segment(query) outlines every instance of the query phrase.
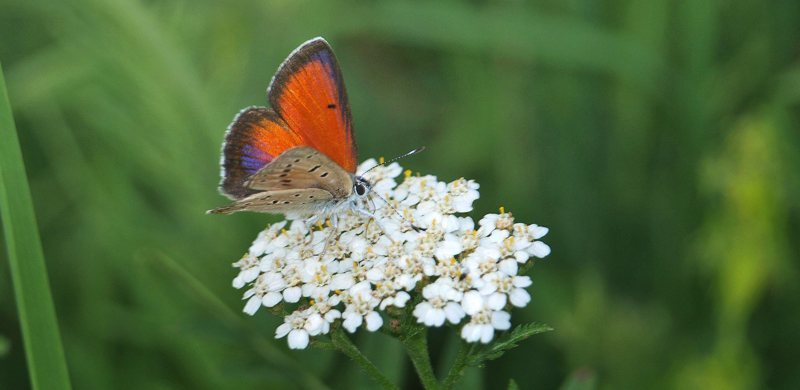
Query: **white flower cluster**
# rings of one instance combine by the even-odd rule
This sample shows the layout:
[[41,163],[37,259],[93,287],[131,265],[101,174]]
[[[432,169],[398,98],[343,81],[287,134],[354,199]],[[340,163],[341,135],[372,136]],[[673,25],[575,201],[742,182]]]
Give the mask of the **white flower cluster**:
[[[412,176],[410,171],[405,171],[405,180],[398,185],[395,178],[403,172],[397,162],[387,166],[379,166],[364,175],[373,185],[372,190],[387,200],[391,207],[378,203],[375,213],[377,222],[355,215],[339,215],[338,231],[326,248],[326,242],[333,230],[329,224],[309,227],[301,220],[294,221],[288,230],[286,221],[275,224],[260,233],[245,256],[234,265],[241,270],[232,285],[237,288],[250,287],[243,296],[248,300],[243,311],[252,315],[262,306],[272,308],[284,302],[298,306],[276,330],[276,338],[287,336],[290,348],[303,349],[309,344],[309,337],[328,333],[333,322],[340,318],[344,328],[351,332],[362,326],[371,332],[381,328],[389,307],[403,308],[421,294],[421,299],[412,310],[417,322],[436,328],[447,322],[455,325],[463,323],[460,336],[470,342],[488,343],[494,336],[494,331],[510,329],[510,306],[523,307],[531,300],[525,288],[532,284],[529,277],[518,275],[519,265],[527,263],[531,256],[541,258],[550,254],[550,247],[538,240],[549,231],[545,227],[515,223],[511,213],[489,214],[480,219],[477,231],[472,218],[458,215],[472,211],[472,203],[479,198],[478,184],[463,178],[449,183],[438,181],[435,176]],[[378,164],[372,159],[361,164],[359,173]]]

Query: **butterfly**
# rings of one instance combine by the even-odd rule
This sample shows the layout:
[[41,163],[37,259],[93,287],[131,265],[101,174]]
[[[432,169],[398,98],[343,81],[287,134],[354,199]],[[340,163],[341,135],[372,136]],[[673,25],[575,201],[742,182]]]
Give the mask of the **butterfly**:
[[358,156],[347,92],[339,65],[329,44],[320,36],[303,43],[280,65],[267,90],[268,99],[272,108],[250,107],[243,110],[235,117],[226,134],[221,158],[222,174],[220,191],[234,201],[231,205],[210,210],[210,214],[227,214],[242,211],[250,211],[310,217],[315,220],[321,217],[335,216],[349,210],[375,220],[367,205],[374,211],[374,204],[369,201],[371,182],[356,174]]

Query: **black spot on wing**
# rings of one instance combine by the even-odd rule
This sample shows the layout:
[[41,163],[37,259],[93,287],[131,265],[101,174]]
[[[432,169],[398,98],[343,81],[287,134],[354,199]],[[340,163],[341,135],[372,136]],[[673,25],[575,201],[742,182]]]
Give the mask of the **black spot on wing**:
[[331,109],[335,109],[337,107],[336,104],[330,104],[326,106],[328,107],[327,108]]

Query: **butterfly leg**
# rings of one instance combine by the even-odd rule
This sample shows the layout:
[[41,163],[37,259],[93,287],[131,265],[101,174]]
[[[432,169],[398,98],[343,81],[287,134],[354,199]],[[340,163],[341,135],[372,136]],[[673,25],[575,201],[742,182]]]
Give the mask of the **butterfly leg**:
[[322,261],[327,250],[330,246],[334,237],[338,234],[338,216],[334,214],[331,217],[331,232],[325,242],[325,246],[319,256],[320,261]]
[[357,212],[363,216],[367,217],[378,226],[381,231],[391,239],[391,237],[379,222],[374,214],[366,210],[359,208],[356,209],[356,213]]
[[308,231],[309,231],[308,240],[305,244],[311,244],[313,241],[313,226],[319,221],[319,217],[318,215],[314,215],[314,216],[308,218],[304,220],[303,221]]

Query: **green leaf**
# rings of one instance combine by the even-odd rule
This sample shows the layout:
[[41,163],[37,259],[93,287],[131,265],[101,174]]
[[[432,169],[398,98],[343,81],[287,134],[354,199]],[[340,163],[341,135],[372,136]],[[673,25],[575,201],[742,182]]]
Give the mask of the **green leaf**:
[[510,390],[519,390],[519,387],[516,382],[512,379],[510,379],[509,384],[507,389]]
[[495,341],[479,351],[468,360],[468,365],[473,366],[477,366],[482,365],[485,361],[492,360],[499,358],[508,350],[517,346],[518,342],[532,335],[552,330],[550,326],[544,324],[530,323],[532,324],[521,325],[516,328],[510,333],[503,335]]
[[21,328],[25,349],[31,385],[33,389],[71,389],[70,382],[57,322],[29,186],[2,71],[0,66],[0,210]]

